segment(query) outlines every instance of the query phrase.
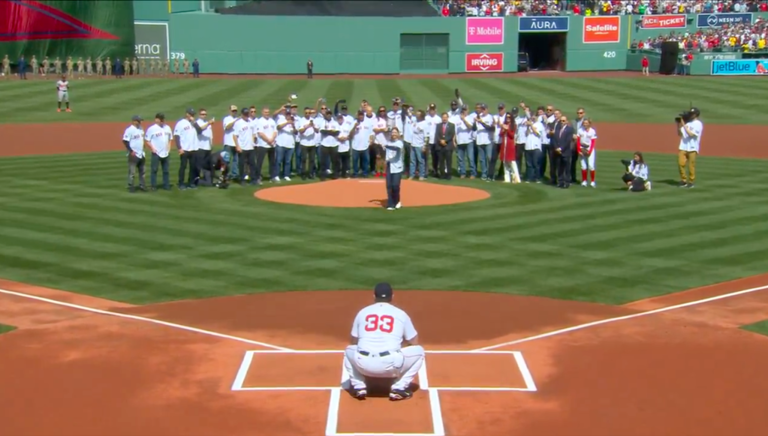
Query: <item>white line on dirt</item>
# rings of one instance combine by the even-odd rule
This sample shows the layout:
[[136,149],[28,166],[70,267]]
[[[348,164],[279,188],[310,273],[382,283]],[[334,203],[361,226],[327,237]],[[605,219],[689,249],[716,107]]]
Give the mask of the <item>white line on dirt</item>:
[[102,310],[46,298],[8,290],[0,289],[0,293],[52,304],[72,309],[110,316],[155,324],[195,333],[231,340],[281,351],[291,351],[291,349],[248,339],[183,325],[144,317]]
[[570,332],[610,323],[642,317],[655,314],[693,306],[719,300],[724,299],[768,289],[768,285],[743,290],[689,302],[660,308],[643,312],[591,322],[536,335],[482,348],[476,349],[472,351],[486,351],[504,347],[546,338]]

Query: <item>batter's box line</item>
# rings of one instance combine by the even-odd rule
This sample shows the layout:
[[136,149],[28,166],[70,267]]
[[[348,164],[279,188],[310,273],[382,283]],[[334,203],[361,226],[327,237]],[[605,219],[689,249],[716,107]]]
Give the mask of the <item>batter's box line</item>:
[[[428,391],[465,391],[488,392],[536,392],[537,388],[522,352],[518,351],[500,351],[496,350],[488,351],[448,350],[426,350],[426,354],[462,354],[467,355],[471,354],[486,355],[511,355],[514,359],[524,381],[526,387],[522,388],[496,387],[448,387],[430,386],[426,383],[421,390]],[[244,383],[255,354],[343,354],[344,350],[250,350],[246,351],[231,388],[232,391],[331,391],[338,390],[340,386],[322,386],[298,387],[294,386],[278,387],[245,387]],[[423,376],[426,382],[426,371],[420,371],[420,380]]]

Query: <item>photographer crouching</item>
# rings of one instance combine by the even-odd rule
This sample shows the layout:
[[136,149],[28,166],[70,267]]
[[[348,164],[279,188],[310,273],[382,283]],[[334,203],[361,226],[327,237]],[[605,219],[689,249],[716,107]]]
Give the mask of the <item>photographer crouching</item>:
[[[700,145],[703,129],[703,123],[699,120],[700,112],[698,108],[692,107],[689,110],[680,114],[675,118],[678,134],[680,141],[678,156],[678,165],[680,176],[679,187],[686,188],[694,188],[696,174],[695,176],[696,159],[700,149]],[[688,173],[686,176],[686,167],[688,167]]]
[[641,152],[635,152],[632,161],[624,160],[621,161],[626,169],[626,173],[622,176],[622,180],[626,183],[629,191],[634,192],[651,191],[651,183],[649,179],[649,170]]

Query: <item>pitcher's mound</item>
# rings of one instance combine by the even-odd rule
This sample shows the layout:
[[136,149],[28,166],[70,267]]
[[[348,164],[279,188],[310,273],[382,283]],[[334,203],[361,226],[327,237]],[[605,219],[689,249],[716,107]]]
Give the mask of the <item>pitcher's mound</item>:
[[[381,179],[348,179],[315,183],[269,188],[256,191],[255,197],[266,201],[313,206],[338,207],[385,207],[387,199],[386,186],[385,181]],[[447,205],[481,200],[489,198],[490,194],[483,190],[471,188],[404,180],[401,184],[401,201],[404,207]]]

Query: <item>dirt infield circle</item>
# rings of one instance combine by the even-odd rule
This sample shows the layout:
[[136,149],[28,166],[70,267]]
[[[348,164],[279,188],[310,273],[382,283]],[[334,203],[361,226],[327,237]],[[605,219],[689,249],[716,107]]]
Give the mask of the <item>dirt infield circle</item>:
[[[267,188],[255,192],[254,196],[258,199],[280,203],[314,206],[349,208],[372,207],[386,207],[387,195],[384,179],[347,179],[315,183]],[[401,200],[403,207],[434,206],[455,204],[483,200],[490,197],[490,193],[479,189],[464,187],[444,185],[420,181],[404,180],[401,185]]]

